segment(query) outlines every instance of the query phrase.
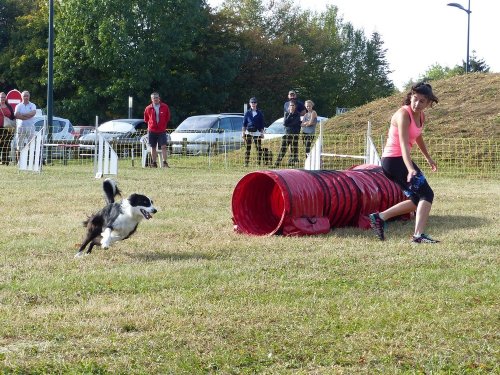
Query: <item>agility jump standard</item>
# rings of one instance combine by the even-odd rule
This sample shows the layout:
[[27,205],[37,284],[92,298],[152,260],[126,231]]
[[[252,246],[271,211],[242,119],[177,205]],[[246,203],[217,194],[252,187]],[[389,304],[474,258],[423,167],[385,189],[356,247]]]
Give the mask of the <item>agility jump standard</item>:
[[315,143],[310,153],[307,157],[305,162],[304,169],[309,170],[320,170],[322,165],[321,162],[322,156],[358,159],[362,160],[366,164],[376,165],[381,166],[381,161],[375,146],[371,137],[371,122],[369,121],[366,135],[365,148],[365,155],[350,155],[331,153],[323,153],[323,124],[320,120],[319,134]]

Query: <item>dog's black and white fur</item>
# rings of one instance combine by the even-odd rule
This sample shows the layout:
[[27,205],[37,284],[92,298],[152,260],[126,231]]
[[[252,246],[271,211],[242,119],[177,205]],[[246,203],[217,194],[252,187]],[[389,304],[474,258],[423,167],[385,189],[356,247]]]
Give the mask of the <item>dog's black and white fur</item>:
[[[148,220],[158,211],[153,205],[153,201],[149,197],[139,194],[131,194],[128,198],[120,200],[122,202],[115,202],[115,197],[122,194],[115,181],[107,178],[103,183],[103,189],[107,205],[98,212],[92,215],[83,223],[87,230],[86,235],[75,257],[91,254],[94,245],[100,245],[103,249],[107,249],[115,242],[129,238],[136,230],[140,221],[144,218]],[[83,253],[87,245],[89,245],[87,251]]]

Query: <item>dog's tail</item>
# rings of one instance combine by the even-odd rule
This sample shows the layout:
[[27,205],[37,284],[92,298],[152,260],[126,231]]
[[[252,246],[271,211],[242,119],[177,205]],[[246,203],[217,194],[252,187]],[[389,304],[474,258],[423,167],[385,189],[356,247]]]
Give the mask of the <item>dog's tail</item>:
[[114,203],[116,195],[120,195],[121,197],[121,192],[118,187],[116,181],[108,178],[104,180],[103,185],[103,189],[105,197],[106,203],[109,204]]

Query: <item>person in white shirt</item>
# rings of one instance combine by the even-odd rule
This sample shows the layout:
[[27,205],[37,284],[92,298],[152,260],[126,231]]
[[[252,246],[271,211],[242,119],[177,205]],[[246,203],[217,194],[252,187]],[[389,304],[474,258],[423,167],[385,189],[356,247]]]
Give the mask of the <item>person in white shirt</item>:
[[35,127],[34,125],[35,121],[34,117],[36,113],[36,105],[30,102],[30,93],[27,91],[22,91],[22,102],[16,106],[14,116],[19,120],[18,123],[16,135],[16,150],[18,160],[19,158],[19,151],[32,139],[35,134]]

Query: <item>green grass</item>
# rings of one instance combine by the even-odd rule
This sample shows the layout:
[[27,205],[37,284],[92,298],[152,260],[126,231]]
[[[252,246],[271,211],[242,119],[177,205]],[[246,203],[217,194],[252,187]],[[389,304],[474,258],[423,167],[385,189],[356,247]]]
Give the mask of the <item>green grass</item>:
[[52,166],[39,175],[18,173],[12,166],[0,168],[3,192],[0,198],[2,229],[0,233],[0,373],[13,374],[202,374],[354,374],[486,374],[499,372],[499,294],[498,281],[500,233],[498,209],[500,194],[499,180],[473,180],[428,176],[436,194],[428,232],[444,242],[436,245],[411,246],[409,242],[413,223],[391,223],[386,243],[376,240],[371,232],[353,228],[336,229],[327,235],[301,238],[244,236],[234,233],[231,218],[231,197],[235,185],[248,170],[194,169],[179,165],[169,170],[148,170],[120,166],[118,180],[124,193],[138,191],[152,196],[160,211],[152,220],[142,223],[137,234],[105,251],[97,248],[89,258],[73,259],[83,232],[80,221],[102,204],[101,180],[94,180],[91,166]]

